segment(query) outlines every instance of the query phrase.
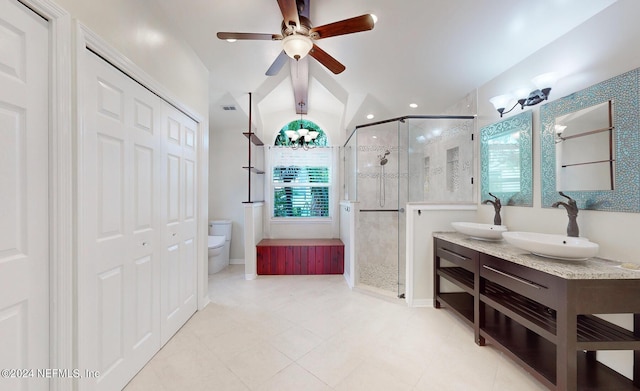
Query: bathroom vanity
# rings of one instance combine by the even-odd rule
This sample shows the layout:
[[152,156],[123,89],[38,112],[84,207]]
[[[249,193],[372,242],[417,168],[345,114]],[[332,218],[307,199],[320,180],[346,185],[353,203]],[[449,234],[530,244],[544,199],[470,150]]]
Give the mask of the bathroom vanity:
[[[551,390],[640,390],[640,272],[621,268],[620,263],[597,258],[580,261],[566,261],[543,258],[516,248],[502,241],[480,241],[458,233],[434,233],[434,295],[436,308],[447,307],[473,327],[476,343],[482,346],[487,343],[496,347],[522,366]],[[632,350],[634,359],[633,382],[596,360],[597,350]],[[630,331],[604,320],[593,314],[617,314],[622,313],[634,314],[634,331]]]

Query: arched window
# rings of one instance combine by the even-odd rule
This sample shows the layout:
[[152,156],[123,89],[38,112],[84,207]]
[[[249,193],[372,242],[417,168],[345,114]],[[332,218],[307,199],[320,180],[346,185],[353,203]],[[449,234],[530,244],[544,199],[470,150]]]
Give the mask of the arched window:
[[282,128],[276,137],[274,144],[276,146],[292,146],[291,140],[289,138],[286,134],[286,130],[291,130],[298,131],[301,127],[309,130],[318,132],[318,136],[314,140],[309,142],[309,147],[320,146],[327,146],[327,138],[325,133],[318,125],[313,122],[308,120],[301,119],[299,120],[295,120],[290,122]]
[[[275,138],[274,145],[271,149],[270,156],[272,180],[271,184],[273,201],[272,218],[330,218],[330,198],[332,182],[332,166],[333,160],[332,149],[327,147],[327,138],[325,132],[314,123],[306,120],[295,120],[283,127]],[[318,132],[317,137],[303,148],[295,148],[301,144],[293,145],[285,132],[291,130],[296,131],[301,128],[301,123],[303,128],[313,131]]]

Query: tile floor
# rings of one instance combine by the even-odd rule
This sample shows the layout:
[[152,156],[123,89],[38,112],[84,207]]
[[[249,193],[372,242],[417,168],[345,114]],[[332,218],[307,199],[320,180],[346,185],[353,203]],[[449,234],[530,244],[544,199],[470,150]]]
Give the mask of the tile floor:
[[245,281],[243,265],[233,265],[210,278],[209,284],[211,303],[202,312],[197,312],[127,386],[126,391],[149,390],[165,391],[178,390],[233,391],[237,390],[284,391],[357,390],[376,391],[411,390],[510,391],[546,390],[543,386],[519,367],[490,346],[480,347],[474,344],[472,330],[447,311],[430,308],[408,308],[402,300],[385,299],[350,290],[342,276],[262,276],[253,281]]

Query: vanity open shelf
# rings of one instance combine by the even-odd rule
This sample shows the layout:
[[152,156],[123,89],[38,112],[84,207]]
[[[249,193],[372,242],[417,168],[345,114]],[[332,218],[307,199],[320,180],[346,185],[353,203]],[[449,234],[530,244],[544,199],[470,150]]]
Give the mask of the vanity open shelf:
[[[502,242],[483,242],[455,233],[434,233],[434,295],[436,308],[446,307],[464,319],[474,330],[475,340],[478,345],[492,344],[522,366],[544,385],[553,390],[640,390],[640,281],[640,274],[617,267],[618,263],[595,258],[579,263],[544,259],[524,252]],[[634,350],[634,382],[596,360],[597,350]],[[593,314],[634,313],[634,331],[626,330]]]
[[474,296],[475,292],[474,273],[477,262],[477,255],[462,247],[449,243],[440,247],[436,251],[443,259],[442,265],[436,269],[436,275],[445,279],[462,290],[462,292],[442,292],[440,288],[440,279],[436,277],[436,284],[438,284],[439,300],[458,314],[465,320],[473,326],[474,320]]

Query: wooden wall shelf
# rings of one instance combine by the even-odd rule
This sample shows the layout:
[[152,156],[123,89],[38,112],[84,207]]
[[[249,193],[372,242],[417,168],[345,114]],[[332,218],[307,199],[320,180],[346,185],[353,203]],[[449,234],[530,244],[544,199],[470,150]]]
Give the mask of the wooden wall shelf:
[[263,202],[263,200],[259,201],[252,200],[252,196],[253,174],[261,175],[265,173],[265,171],[254,166],[254,162],[252,154],[252,144],[257,147],[261,147],[265,145],[260,138],[252,131],[252,93],[249,93],[249,132],[243,132],[243,134],[248,140],[247,160],[248,160],[247,165],[242,167],[244,169],[248,171],[248,191],[247,201],[242,202],[244,203]]
[[264,144],[261,140],[261,139],[257,137],[255,133],[251,132],[243,132],[243,135],[249,139],[254,145],[259,146],[263,146]]

